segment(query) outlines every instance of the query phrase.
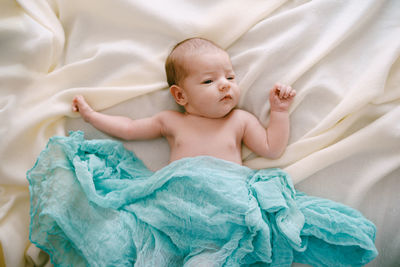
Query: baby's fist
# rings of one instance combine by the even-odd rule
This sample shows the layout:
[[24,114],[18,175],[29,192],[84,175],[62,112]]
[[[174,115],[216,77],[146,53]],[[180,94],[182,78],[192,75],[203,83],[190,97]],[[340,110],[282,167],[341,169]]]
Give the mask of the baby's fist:
[[77,112],[81,111],[78,109],[80,109],[79,107],[83,105],[86,102],[83,96],[79,95],[78,95],[74,97],[72,103],[72,111]]
[[88,118],[88,117],[93,111],[93,110],[86,101],[84,97],[82,95],[78,95],[74,97],[72,103],[72,110],[75,112],[80,112],[81,116],[83,117],[86,122]]
[[276,83],[270,92],[270,98],[271,110],[282,111],[287,111],[289,108],[296,94],[296,92],[291,86],[278,83]]
[[296,95],[296,91],[290,86],[289,85],[285,85],[278,83],[277,82],[274,87],[276,91],[279,95],[279,98],[282,99],[292,98]]

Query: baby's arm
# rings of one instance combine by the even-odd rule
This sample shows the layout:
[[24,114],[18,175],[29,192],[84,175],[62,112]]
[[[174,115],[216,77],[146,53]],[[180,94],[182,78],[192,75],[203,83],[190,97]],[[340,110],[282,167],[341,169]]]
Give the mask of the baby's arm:
[[289,115],[288,111],[296,93],[290,86],[284,86],[280,84],[277,84],[271,89],[269,98],[271,106],[270,119],[267,129],[264,129],[257,119],[257,118],[250,114],[248,114],[245,123],[245,129],[243,139],[244,143],[254,152],[261,156],[271,158],[279,158],[283,153],[286,148],[288,142],[290,126],[289,123]]
[[84,120],[92,125],[99,130],[113,136],[127,140],[142,139],[150,139],[160,137],[162,134],[162,120],[160,115],[156,115],[152,117],[135,120],[125,117],[107,115],[94,111],[85,100],[83,96],[77,96],[73,99],[72,110],[80,113]]

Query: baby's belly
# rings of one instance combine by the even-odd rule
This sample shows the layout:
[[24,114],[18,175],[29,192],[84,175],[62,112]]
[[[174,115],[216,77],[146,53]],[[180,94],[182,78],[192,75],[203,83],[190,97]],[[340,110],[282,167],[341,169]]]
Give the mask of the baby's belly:
[[221,159],[237,163],[238,164],[242,164],[240,146],[232,144],[212,144],[208,144],[198,145],[188,145],[180,146],[179,144],[171,147],[170,162],[183,158],[187,157],[206,156],[212,156]]

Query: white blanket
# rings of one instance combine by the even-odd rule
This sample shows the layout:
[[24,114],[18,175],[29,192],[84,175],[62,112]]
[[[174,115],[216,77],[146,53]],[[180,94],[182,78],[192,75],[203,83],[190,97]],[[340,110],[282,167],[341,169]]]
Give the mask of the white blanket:
[[[268,91],[276,81],[292,85],[298,93],[291,109],[291,132],[290,145],[279,160],[270,160],[258,157],[244,148],[243,155],[245,165],[255,168],[281,167],[290,173],[298,189],[310,194],[328,198],[344,203],[360,210],[378,226],[376,245],[381,255],[368,266],[393,266],[400,263],[400,212],[398,208],[400,185],[400,55],[400,1],[394,0],[296,0],[271,0],[168,1],[158,0],[143,1],[135,0],[1,0],[0,8],[0,266],[22,266],[46,262],[47,258],[29,243],[29,191],[25,174],[52,135],[66,135],[69,130],[85,130],[87,138],[109,138],[85,123],[69,110],[73,95],[83,94],[94,108],[109,114],[125,115],[134,118],[149,116],[161,110],[178,108],[169,94],[164,71],[164,61],[172,46],[185,38],[199,36],[210,39],[227,49],[232,59],[242,92],[239,107],[252,112],[266,125],[268,120]],[[134,150],[153,170],[168,164],[168,146],[164,139],[126,143],[127,148]]]

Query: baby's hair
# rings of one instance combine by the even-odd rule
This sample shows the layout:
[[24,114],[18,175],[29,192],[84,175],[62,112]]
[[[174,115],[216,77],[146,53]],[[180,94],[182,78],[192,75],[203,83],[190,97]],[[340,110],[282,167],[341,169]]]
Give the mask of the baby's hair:
[[201,50],[209,50],[211,49],[221,51],[225,51],[213,42],[209,40],[203,38],[197,37],[192,38],[186,39],[178,43],[174,46],[166,60],[165,67],[167,78],[168,85],[170,86],[178,84],[186,75],[186,71],[184,57],[188,53],[201,52]]

